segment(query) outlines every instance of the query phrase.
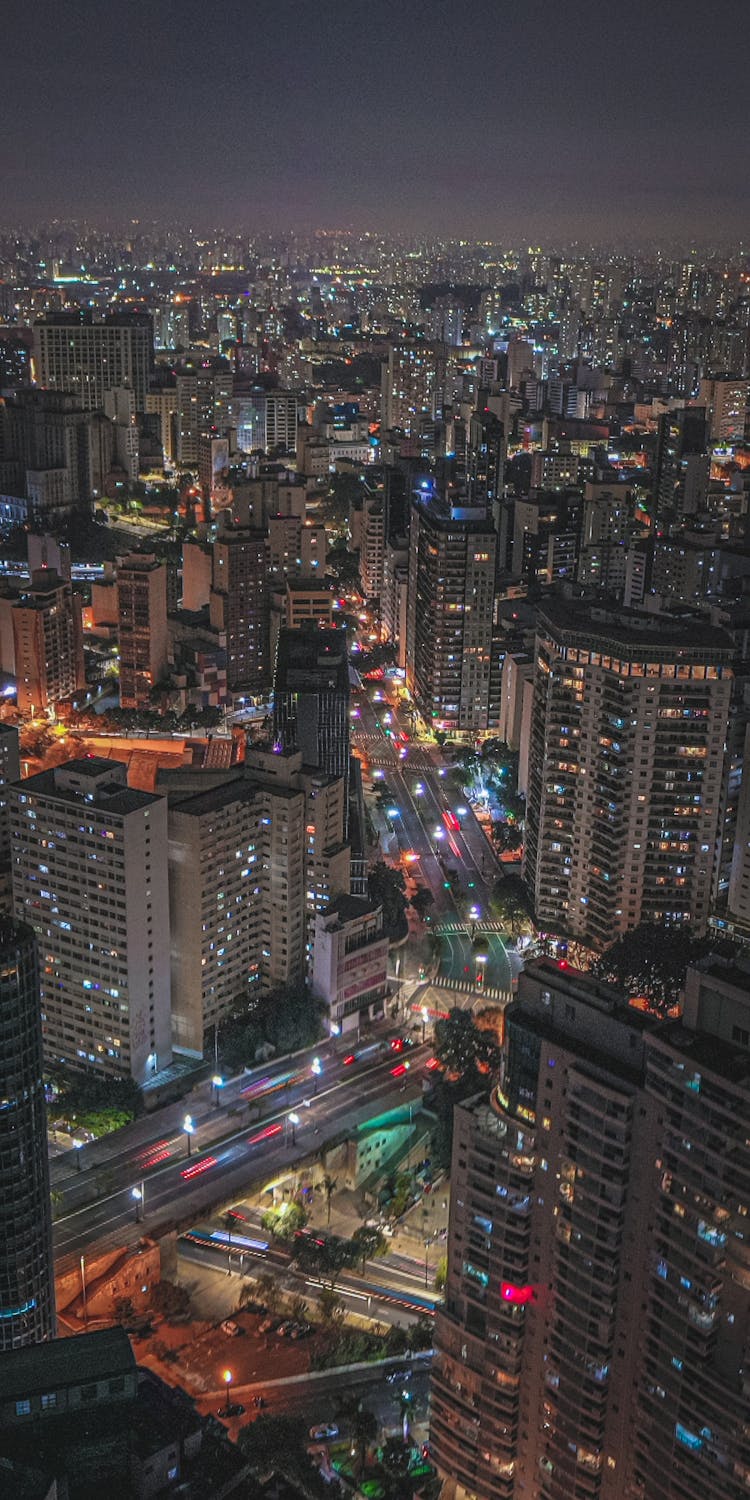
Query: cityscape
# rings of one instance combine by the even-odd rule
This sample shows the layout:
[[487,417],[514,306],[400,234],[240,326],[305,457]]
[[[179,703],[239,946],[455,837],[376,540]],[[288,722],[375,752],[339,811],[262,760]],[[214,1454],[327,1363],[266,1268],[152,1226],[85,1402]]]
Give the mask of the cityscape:
[[[65,20],[46,1],[9,21],[7,173],[0,225],[0,1500],[744,1500],[750,1495],[750,246],[741,7],[681,7],[681,26],[641,2],[607,23],[587,0],[574,18],[536,0],[523,13],[475,0],[465,12],[332,1],[319,17],[292,0],[246,6],[81,6]],[[687,80],[698,66],[715,121],[703,120]]]

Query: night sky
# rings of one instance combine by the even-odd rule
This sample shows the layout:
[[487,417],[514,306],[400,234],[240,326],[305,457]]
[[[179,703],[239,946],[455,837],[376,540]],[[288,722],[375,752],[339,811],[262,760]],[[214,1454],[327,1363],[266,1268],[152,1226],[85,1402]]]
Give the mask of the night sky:
[[7,0],[3,10],[0,216],[4,225],[76,216],[121,225],[134,216],[195,225],[267,229],[326,227],[501,237],[750,239],[750,7],[747,0],[632,0],[453,0],[243,0],[24,0]]

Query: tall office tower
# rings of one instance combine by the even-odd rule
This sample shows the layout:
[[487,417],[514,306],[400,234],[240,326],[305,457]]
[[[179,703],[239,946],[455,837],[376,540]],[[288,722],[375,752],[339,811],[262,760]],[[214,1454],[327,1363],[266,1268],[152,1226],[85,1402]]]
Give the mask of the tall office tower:
[[452,508],[438,498],[428,481],[412,502],[407,610],[406,683],[425,716],[440,730],[480,732],[488,726],[491,651],[497,535],[482,511]]
[[322,629],[312,623],[297,630],[282,628],[279,635],[274,680],[274,743],[285,752],[300,751],[305,765],[342,779],[348,792],[350,771],[349,672],[346,629]]
[[0,1353],[51,1338],[56,1334],[48,1154],[39,999],[40,992],[36,939],[30,926],[0,915],[0,1186],[0,1227]]
[[30,575],[41,570],[48,569],[67,582],[71,581],[72,574],[71,553],[70,545],[48,534],[38,534],[29,532],[27,536],[27,556]]
[[43,1035],[46,1060],[111,1076],[131,1076],[141,1085],[171,1059],[167,807],[165,798],[128,788],[124,764],[91,756],[30,777],[9,788],[14,915],[34,927],[40,944]]
[[502,422],[490,411],[480,409],[472,413],[469,421],[466,451],[466,480],[468,503],[475,508],[480,508],[497,520],[498,508],[502,494],[507,446]]
[[415,340],[404,340],[390,345],[387,359],[382,366],[381,409],[381,422],[384,430],[396,429],[408,434],[419,432],[424,419],[435,419],[442,409],[446,376],[446,346]]
[[540,927],[600,949],[643,921],[689,924],[698,933],[704,930],[709,914],[721,802],[723,757],[732,683],[733,644],[725,631],[700,623],[625,611],[617,615],[586,603],[557,599],[545,604],[539,612],[530,746],[524,874]]
[[660,521],[680,518],[703,508],[707,494],[709,465],[706,451],[708,435],[705,407],[694,407],[675,410],[664,414],[659,420],[653,490],[653,498],[656,517]]
[[475,1099],[456,1110],[446,1302],[436,1319],[437,1356],[433,1373],[431,1447],[448,1495],[496,1500],[741,1500],[748,1478],[746,1347],[750,1314],[745,1183],[750,1166],[746,1127],[750,1105],[750,1056],[732,1033],[749,1034],[748,977],[714,963],[689,974],[683,1019],[659,1027],[626,1005],[617,991],[544,959],[528,966],[506,1016],[507,1038],[502,1081],[487,1104]]
[[34,322],[34,331],[37,372],[40,385],[51,390],[75,394],[86,411],[103,410],[106,391],[128,385],[134,393],[137,412],[145,411],[153,348],[152,322],[148,314],[119,312],[101,315],[88,311],[50,313]]
[[165,673],[168,659],[167,606],[167,572],[165,566],[153,554],[135,553],[117,560],[118,632],[120,684],[120,703],[123,708],[138,709],[148,708],[152,702],[152,691]]
[[266,694],[270,685],[271,671],[269,655],[269,617],[270,603],[266,536],[264,531],[226,524],[213,546],[213,573],[210,597],[210,623],[213,628],[226,634],[227,682],[230,691],[251,697]]
[[744,442],[748,416],[748,404],[750,400],[750,381],[746,379],[735,379],[725,376],[700,380],[699,399],[707,414],[710,440],[714,443],[731,445]]
[[64,581],[53,570],[41,569],[32,573],[31,584],[11,610],[12,618],[18,707],[23,713],[44,714],[54,710],[60,701],[71,696],[85,685],[80,596],[73,591],[70,582]]

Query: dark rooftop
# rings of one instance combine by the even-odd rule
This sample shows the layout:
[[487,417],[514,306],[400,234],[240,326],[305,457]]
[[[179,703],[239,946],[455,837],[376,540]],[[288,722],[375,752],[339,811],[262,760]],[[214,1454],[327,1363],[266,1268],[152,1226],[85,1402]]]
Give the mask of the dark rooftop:
[[134,1355],[127,1334],[120,1327],[100,1330],[28,1346],[0,1354],[0,1402],[14,1399],[20,1391],[26,1396],[85,1381],[96,1381],[134,1372],[136,1367]]

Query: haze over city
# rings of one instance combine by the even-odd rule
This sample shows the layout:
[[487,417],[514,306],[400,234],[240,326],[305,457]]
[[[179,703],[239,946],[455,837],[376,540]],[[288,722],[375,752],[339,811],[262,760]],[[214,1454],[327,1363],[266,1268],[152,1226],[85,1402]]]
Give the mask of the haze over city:
[[750,1474],[750,208],[748,196],[746,4],[576,4],[370,0],[12,3],[3,15],[0,229],[0,1500],[645,1500],[749,1500]]

